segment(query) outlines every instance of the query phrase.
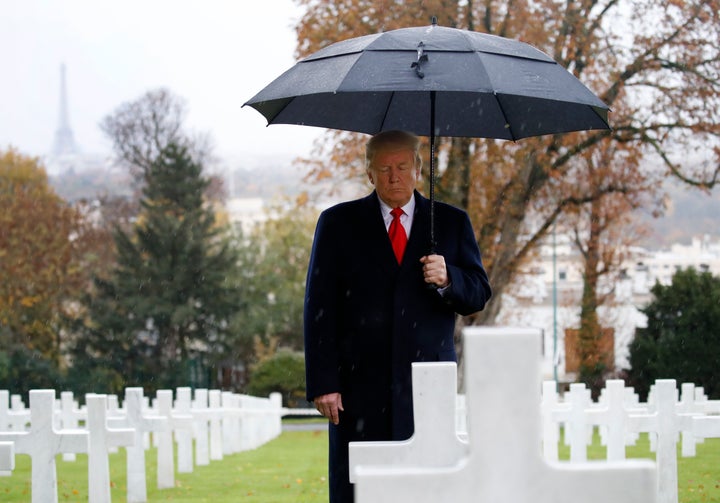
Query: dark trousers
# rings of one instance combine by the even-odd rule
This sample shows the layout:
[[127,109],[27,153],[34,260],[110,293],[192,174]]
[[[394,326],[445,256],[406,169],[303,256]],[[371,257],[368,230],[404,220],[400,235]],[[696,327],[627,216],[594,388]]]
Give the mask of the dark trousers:
[[342,428],[330,423],[329,428],[329,503],[354,503],[354,485],[349,482],[349,463],[348,444],[350,440],[345,432],[346,428]]
[[349,442],[364,441],[403,440],[412,435],[412,422],[407,426],[399,437],[393,434],[392,420],[389,413],[390,407],[377,409],[374,413],[364,412],[362,416],[354,416],[346,412],[340,412],[340,425],[329,424],[329,503],[354,503],[354,485],[349,482],[349,453],[348,446]]

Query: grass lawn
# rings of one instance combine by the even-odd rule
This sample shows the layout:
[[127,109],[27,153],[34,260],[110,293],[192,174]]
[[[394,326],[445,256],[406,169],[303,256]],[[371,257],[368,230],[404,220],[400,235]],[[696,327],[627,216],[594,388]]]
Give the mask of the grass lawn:
[[[720,439],[706,439],[703,444],[696,445],[696,456],[684,458],[680,456],[680,444],[678,444],[678,495],[679,503],[699,503],[720,502]],[[626,447],[626,458],[644,458],[655,459],[655,454],[651,452],[647,434],[641,434],[639,440],[634,446]],[[588,449],[588,460],[606,459],[606,448],[600,445],[600,439],[596,428],[593,438],[593,443]],[[559,456],[561,460],[569,459],[569,447],[564,445],[561,437]]]
[[[293,431],[287,432],[259,449],[228,456],[221,461],[213,461],[208,466],[196,467],[192,474],[176,474],[176,488],[161,491],[156,489],[155,449],[148,451],[146,456],[148,475],[148,498],[150,502],[170,501],[177,502],[232,502],[243,501],[263,503],[326,503],[328,495],[327,474],[327,432]],[[693,458],[678,458],[679,470],[679,503],[720,502],[720,439],[709,439],[697,446],[697,456]],[[59,502],[87,502],[87,457],[79,454],[76,462],[64,462],[58,457]],[[0,502],[30,502],[30,461],[28,456],[16,456],[16,469],[10,477],[0,477]],[[110,457],[113,502],[126,502],[125,459],[124,449]],[[642,435],[637,445],[627,449],[628,457],[653,458],[646,435]],[[604,459],[605,451],[596,435],[587,455],[591,459]],[[560,459],[569,459],[569,448],[561,444]]]
[[[221,461],[213,461],[207,466],[195,467],[193,473],[176,474],[175,479],[176,488],[160,490],[156,489],[156,449],[146,451],[148,502],[168,501],[179,502],[211,502],[216,503],[245,501],[263,503],[305,503],[326,502],[328,498],[327,469],[327,432],[309,431],[294,431],[284,433],[278,438],[258,449],[227,456]],[[88,502],[87,473],[87,456],[78,454],[76,462],[65,462],[57,456],[59,502]],[[30,502],[31,465],[29,456],[17,455],[16,468],[10,477],[0,477],[0,502]],[[126,502],[125,453],[121,448],[118,454],[110,454],[111,484],[112,501]]]

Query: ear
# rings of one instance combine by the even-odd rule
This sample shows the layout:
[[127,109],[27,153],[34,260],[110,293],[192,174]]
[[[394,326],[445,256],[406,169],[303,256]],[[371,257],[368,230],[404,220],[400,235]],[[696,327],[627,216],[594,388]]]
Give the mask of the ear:
[[368,179],[373,186],[375,185],[374,180],[372,174],[372,172],[369,168],[366,172],[368,177]]

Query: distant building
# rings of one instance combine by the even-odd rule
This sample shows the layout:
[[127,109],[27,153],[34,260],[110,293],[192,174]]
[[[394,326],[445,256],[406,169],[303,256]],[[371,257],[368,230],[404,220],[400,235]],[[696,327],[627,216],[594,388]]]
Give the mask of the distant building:
[[[565,373],[565,330],[578,328],[583,280],[583,261],[567,235],[557,235],[554,247],[551,236],[541,245],[538,258],[526,272],[520,275],[508,294],[503,297],[503,305],[497,324],[536,327],[542,329],[544,336],[543,374],[547,378],[552,378],[556,369],[559,380],[572,380],[576,376]],[[706,236],[692,239],[691,245],[673,244],[669,250],[653,251],[638,247],[631,249],[628,257],[617,275],[599,286],[600,293],[607,295],[608,301],[598,310],[601,325],[614,329],[615,370],[620,370],[628,366],[628,346],[633,339],[636,328],[645,326],[647,319],[640,310],[651,301],[650,290],[655,283],[670,285],[674,272],[690,267],[720,276],[720,237]],[[555,265],[557,281],[553,285],[553,261]],[[556,292],[554,304],[553,291],[554,287]]]
[[79,150],[74,138],[73,132],[70,126],[69,119],[67,95],[66,74],[66,68],[63,63],[60,68],[60,82],[59,109],[58,126],[55,133],[54,142],[51,152],[52,156],[57,157],[71,156],[79,154]]
[[107,169],[111,167],[106,157],[102,155],[83,153],[75,139],[73,131],[70,125],[69,114],[69,107],[67,89],[66,66],[61,64],[60,71],[58,125],[54,135],[54,141],[49,153],[43,160],[49,174],[86,171],[92,169]]
[[239,227],[244,235],[249,234],[255,226],[268,220],[268,211],[265,205],[263,198],[257,197],[249,197],[247,198],[233,198],[228,200],[225,204],[225,208],[228,213],[228,216],[231,223]]

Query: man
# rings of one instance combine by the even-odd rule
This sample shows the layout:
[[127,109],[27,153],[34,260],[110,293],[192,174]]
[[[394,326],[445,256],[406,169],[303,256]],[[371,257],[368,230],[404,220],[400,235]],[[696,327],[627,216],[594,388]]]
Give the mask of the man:
[[455,314],[468,315],[481,310],[492,294],[469,219],[465,212],[443,203],[436,203],[436,253],[430,253],[430,202],[415,190],[421,169],[418,138],[406,132],[390,131],[373,136],[366,146],[367,176],[376,189],[365,198],[339,204],[323,212],[317,224],[307,278],[304,319],[307,389],[307,397],[329,421],[329,457],[330,501],[335,503],[353,502],[353,488],[349,482],[348,445],[349,441],[401,440],[413,434],[411,363],[415,361],[456,361],[453,339]]

